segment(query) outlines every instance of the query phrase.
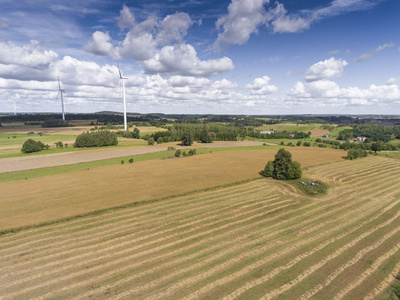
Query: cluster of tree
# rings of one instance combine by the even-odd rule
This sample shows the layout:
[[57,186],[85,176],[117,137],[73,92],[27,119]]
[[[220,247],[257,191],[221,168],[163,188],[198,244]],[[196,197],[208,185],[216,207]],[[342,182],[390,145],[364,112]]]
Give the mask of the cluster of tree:
[[360,124],[362,125],[354,125],[353,128],[340,131],[338,136],[338,140],[347,140],[352,139],[359,136],[367,137],[367,141],[376,141],[389,142],[391,139],[396,138],[400,139],[400,126],[387,127],[374,124],[372,125]]
[[190,156],[196,155],[196,149],[190,149],[187,154],[186,151],[182,151],[179,149],[177,151],[176,149],[174,156],[176,157],[178,157],[185,156],[183,157]]
[[140,139],[140,130],[138,128],[134,128],[133,131],[118,131],[115,133],[119,136],[122,136],[126,138]]
[[178,123],[167,127],[169,131],[161,131],[153,133],[144,137],[147,141],[151,138],[159,144],[159,140],[162,142],[166,142],[181,141],[183,145],[191,145],[195,141],[199,141],[205,143],[209,143],[216,140],[223,141],[235,141],[241,138],[245,138],[247,131],[245,128],[237,128],[232,125],[214,124],[196,124]]
[[397,146],[393,144],[381,142],[376,142],[368,143],[370,142],[360,143],[353,143],[345,142],[339,146],[339,148],[348,151],[349,149],[353,149],[370,150],[375,152],[385,150],[394,151],[398,149],[398,146]]
[[351,160],[359,158],[367,157],[367,155],[368,155],[366,150],[358,149],[350,149],[346,158],[347,159]]
[[32,139],[29,139],[24,142],[24,143],[21,150],[23,153],[27,153],[38,152],[42,150],[46,150],[49,149],[49,145],[46,144],[46,145],[40,141],[36,141]]
[[264,169],[261,173],[262,176],[267,177],[271,177],[275,179],[281,180],[285,180],[296,179],[301,178],[302,174],[302,169],[300,163],[292,160],[292,156],[290,152],[282,148],[276,153],[274,161],[268,161]]
[[103,131],[90,132],[88,131],[78,135],[75,141],[74,147],[100,147],[104,146],[117,145],[118,141],[116,133],[105,130],[101,130]]

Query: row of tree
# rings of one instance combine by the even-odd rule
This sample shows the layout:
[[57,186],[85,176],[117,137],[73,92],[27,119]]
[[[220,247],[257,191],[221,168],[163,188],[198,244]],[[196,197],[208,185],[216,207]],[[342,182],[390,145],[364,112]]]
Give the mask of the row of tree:
[[396,126],[388,127],[376,125],[377,124],[371,125],[361,124],[359,125],[355,125],[350,129],[345,129],[339,132],[338,140],[349,140],[361,136],[367,138],[367,142],[370,141],[377,141],[388,142],[392,139],[397,138],[395,139],[400,139],[400,126]]

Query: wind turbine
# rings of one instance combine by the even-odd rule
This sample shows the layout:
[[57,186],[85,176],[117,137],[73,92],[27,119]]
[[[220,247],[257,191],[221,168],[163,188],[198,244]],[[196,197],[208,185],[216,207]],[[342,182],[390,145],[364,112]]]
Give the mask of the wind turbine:
[[16,101],[13,102],[14,115],[18,114],[16,112],[17,107],[16,106]]
[[127,78],[123,76],[119,67],[118,65],[119,75],[119,77],[122,82],[122,92],[123,96],[124,114],[124,131],[127,131],[127,123],[126,106],[125,87],[124,79],[125,81]]
[[59,89],[56,99],[58,99],[59,94],[61,99],[62,113],[62,117],[65,122],[64,102],[63,104],[63,93],[65,93],[65,90],[63,89],[61,89],[60,81],[58,77],[58,83]]

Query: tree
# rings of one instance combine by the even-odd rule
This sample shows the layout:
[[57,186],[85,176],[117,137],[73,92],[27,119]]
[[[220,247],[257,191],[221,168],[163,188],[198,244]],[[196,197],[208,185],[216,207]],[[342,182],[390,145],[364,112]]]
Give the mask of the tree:
[[24,142],[24,143],[21,150],[23,153],[27,153],[38,152],[44,149],[48,149],[49,148],[48,145],[43,144],[41,141],[36,141],[32,139],[29,139]]
[[296,161],[292,161],[288,166],[287,173],[287,179],[297,179],[302,177],[302,170],[301,165],[300,163]]
[[154,138],[149,138],[148,141],[148,145],[154,145],[155,143],[155,142]]
[[208,134],[210,138],[211,142],[215,140],[216,140],[216,133],[214,132],[209,132]]
[[132,133],[132,138],[139,139],[140,139],[140,132],[138,128],[134,128],[133,132]]
[[377,151],[381,151],[382,150],[382,146],[379,142],[375,142],[371,144],[371,150],[375,152],[375,155]]
[[193,136],[190,128],[188,126],[183,132],[181,136],[181,144],[184,146],[189,146],[193,144]]
[[212,141],[212,140],[207,127],[204,125],[201,132],[200,137],[200,141],[203,143],[211,143]]
[[302,169],[300,163],[296,161],[292,161],[292,157],[291,153],[282,148],[277,153],[273,162],[269,161],[265,167],[264,170],[261,174],[266,177],[272,177],[279,180],[285,180],[301,178],[302,174]]
[[274,166],[272,161],[270,160],[269,160],[266,165],[263,172],[262,173],[263,176],[266,177],[271,177],[273,176]]

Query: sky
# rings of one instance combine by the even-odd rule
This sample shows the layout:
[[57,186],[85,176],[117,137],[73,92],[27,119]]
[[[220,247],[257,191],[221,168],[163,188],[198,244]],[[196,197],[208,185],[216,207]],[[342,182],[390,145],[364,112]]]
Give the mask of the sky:
[[61,112],[58,78],[62,87],[66,113],[88,113],[102,111],[123,111],[122,91],[118,67],[125,78],[127,112],[143,113],[277,115],[300,114],[400,114],[400,0],[190,0],[68,0],[0,0],[0,112]]

